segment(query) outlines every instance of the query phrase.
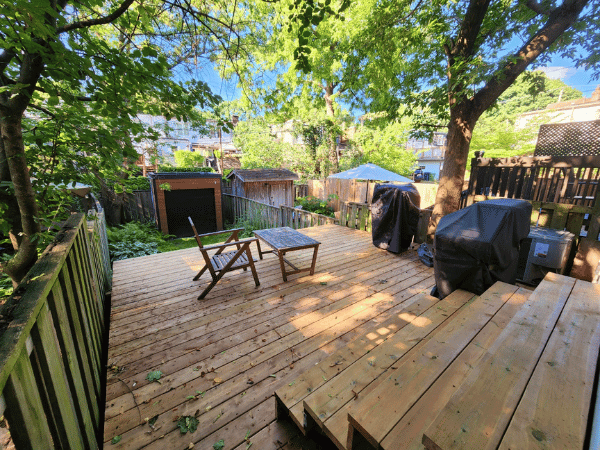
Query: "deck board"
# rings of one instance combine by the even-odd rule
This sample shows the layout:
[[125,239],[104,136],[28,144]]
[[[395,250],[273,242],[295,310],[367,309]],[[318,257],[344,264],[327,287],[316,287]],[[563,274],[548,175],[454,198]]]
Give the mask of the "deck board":
[[[305,371],[365,333],[375,325],[386,321],[398,305],[412,297],[429,291],[433,284],[433,270],[419,263],[414,251],[394,255],[374,247],[369,233],[332,225],[300,230],[321,243],[315,275],[293,275],[284,284],[277,257],[269,255],[256,263],[261,285],[256,288],[250,272],[238,271],[227,274],[202,301],[195,298],[209,280],[206,274],[196,283],[191,280],[201,266],[201,256],[197,248],[115,262],[109,349],[109,367],[113,367],[108,376],[105,432],[104,439],[107,444],[116,434],[123,438],[114,448],[187,448],[194,442],[194,448],[209,449],[220,439],[224,439],[226,449],[245,448],[250,441],[254,448],[318,448],[317,444],[307,442],[289,422],[276,420],[274,391],[290,383]],[[196,415],[200,423],[196,433],[181,435],[173,419],[182,415]],[[305,265],[311,261],[312,251],[299,251],[289,255],[294,264]],[[162,370],[161,384],[144,379],[151,370]],[[157,416],[154,432],[145,420]],[[196,399],[186,399],[198,391],[205,393]]]

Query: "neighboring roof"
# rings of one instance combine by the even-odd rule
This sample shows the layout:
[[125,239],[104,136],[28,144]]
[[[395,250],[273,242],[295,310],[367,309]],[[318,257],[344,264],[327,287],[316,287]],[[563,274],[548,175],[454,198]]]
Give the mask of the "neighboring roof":
[[327,178],[352,179],[357,179],[381,181],[392,181],[409,183],[413,181],[408,178],[382,168],[372,163],[368,163],[349,170],[331,175]]
[[293,172],[286,169],[236,169],[229,174],[226,178],[230,179],[236,176],[243,182],[272,181],[278,181],[297,180],[300,178]]
[[239,157],[231,156],[225,156],[223,162],[224,170],[231,169],[240,169],[241,167],[241,163]]

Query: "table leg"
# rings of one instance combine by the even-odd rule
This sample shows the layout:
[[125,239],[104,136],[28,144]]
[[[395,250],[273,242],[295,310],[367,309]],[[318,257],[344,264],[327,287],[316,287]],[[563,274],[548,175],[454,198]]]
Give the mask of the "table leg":
[[263,258],[263,255],[260,244],[260,240],[257,240],[256,242],[258,250],[259,257],[262,261]]
[[277,253],[278,255],[282,273],[283,281],[286,282],[287,282],[287,276],[285,268],[284,257],[285,252],[279,251]]
[[314,246],[314,250],[311,268],[310,270],[310,274],[311,276],[314,275],[314,272],[316,264],[318,248],[319,245]]

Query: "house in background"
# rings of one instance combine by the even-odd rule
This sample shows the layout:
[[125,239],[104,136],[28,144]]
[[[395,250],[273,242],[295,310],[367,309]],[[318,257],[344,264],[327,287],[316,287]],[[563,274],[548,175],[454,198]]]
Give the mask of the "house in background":
[[522,114],[514,125],[518,128],[523,128],[531,121],[536,118],[542,117],[544,122],[548,124],[565,123],[591,121],[600,119],[600,86],[598,86],[592,94],[590,98],[582,98],[550,104],[543,110],[532,111]]
[[[223,149],[223,165],[227,168],[234,168],[241,167],[240,161],[241,153],[233,144],[233,132],[224,132],[217,124],[217,120],[207,120],[206,129],[202,130],[191,128],[190,123],[172,119],[167,121],[164,117],[140,114],[137,119],[147,126],[159,131],[161,137],[156,141],[143,141],[139,144],[137,149],[140,156],[136,164],[145,171],[157,169],[150,162],[151,157],[160,157],[173,161],[174,151],[185,150],[202,154],[206,159],[206,165],[212,167],[218,172],[222,172],[221,161],[214,153]],[[234,127],[238,124],[238,116],[232,116],[231,121]]]
[[285,169],[235,169],[227,175],[227,179],[231,184],[231,191],[232,195],[243,197],[263,203],[278,207],[282,205],[287,206],[294,206],[294,192],[293,181],[300,179],[295,173]]
[[434,179],[438,181],[443,165],[447,143],[447,134],[443,132],[435,132],[431,142],[427,139],[419,139],[413,138],[409,139],[406,145],[406,150],[413,152],[417,158],[417,163],[424,173],[428,173],[433,174]]

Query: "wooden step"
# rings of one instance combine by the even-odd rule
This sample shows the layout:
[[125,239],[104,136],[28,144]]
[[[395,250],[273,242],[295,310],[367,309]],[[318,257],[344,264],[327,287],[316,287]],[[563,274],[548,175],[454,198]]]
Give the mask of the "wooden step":
[[592,395],[600,345],[600,285],[577,280],[563,312],[539,361],[516,411],[501,442],[499,450],[520,449],[556,448],[583,449]]
[[345,347],[327,358],[287,386],[275,392],[275,397],[277,404],[278,417],[289,415],[300,428],[305,433],[303,402],[304,398],[328,381],[332,379],[361,357],[375,348],[407,325],[416,320],[422,313],[435,305],[440,300],[422,292],[390,311],[388,319],[368,331],[351,342]]
[[[575,280],[567,277],[550,273],[535,290],[527,303],[504,329],[485,356],[453,395],[431,425],[424,431],[423,442],[427,449],[457,449],[461,448],[496,449],[505,431],[552,331],[572,290]],[[349,419],[352,425],[359,423],[364,430],[366,422],[364,417],[357,415]]]
[[[481,296],[468,303],[445,321],[433,327],[426,338],[413,347],[410,340],[402,340],[391,347],[391,342],[382,347],[388,353],[393,351],[398,347],[410,349],[399,360],[365,384],[364,392],[359,392],[357,398],[348,403],[342,412],[324,421],[325,432],[335,438],[335,443],[341,448],[352,448],[353,434],[348,432],[355,429],[375,448],[404,414],[419,398],[514,294],[519,288],[504,283],[498,282]],[[305,401],[305,407],[313,415],[321,413]],[[353,377],[364,377],[361,373]],[[357,367],[355,373],[362,369]]]

